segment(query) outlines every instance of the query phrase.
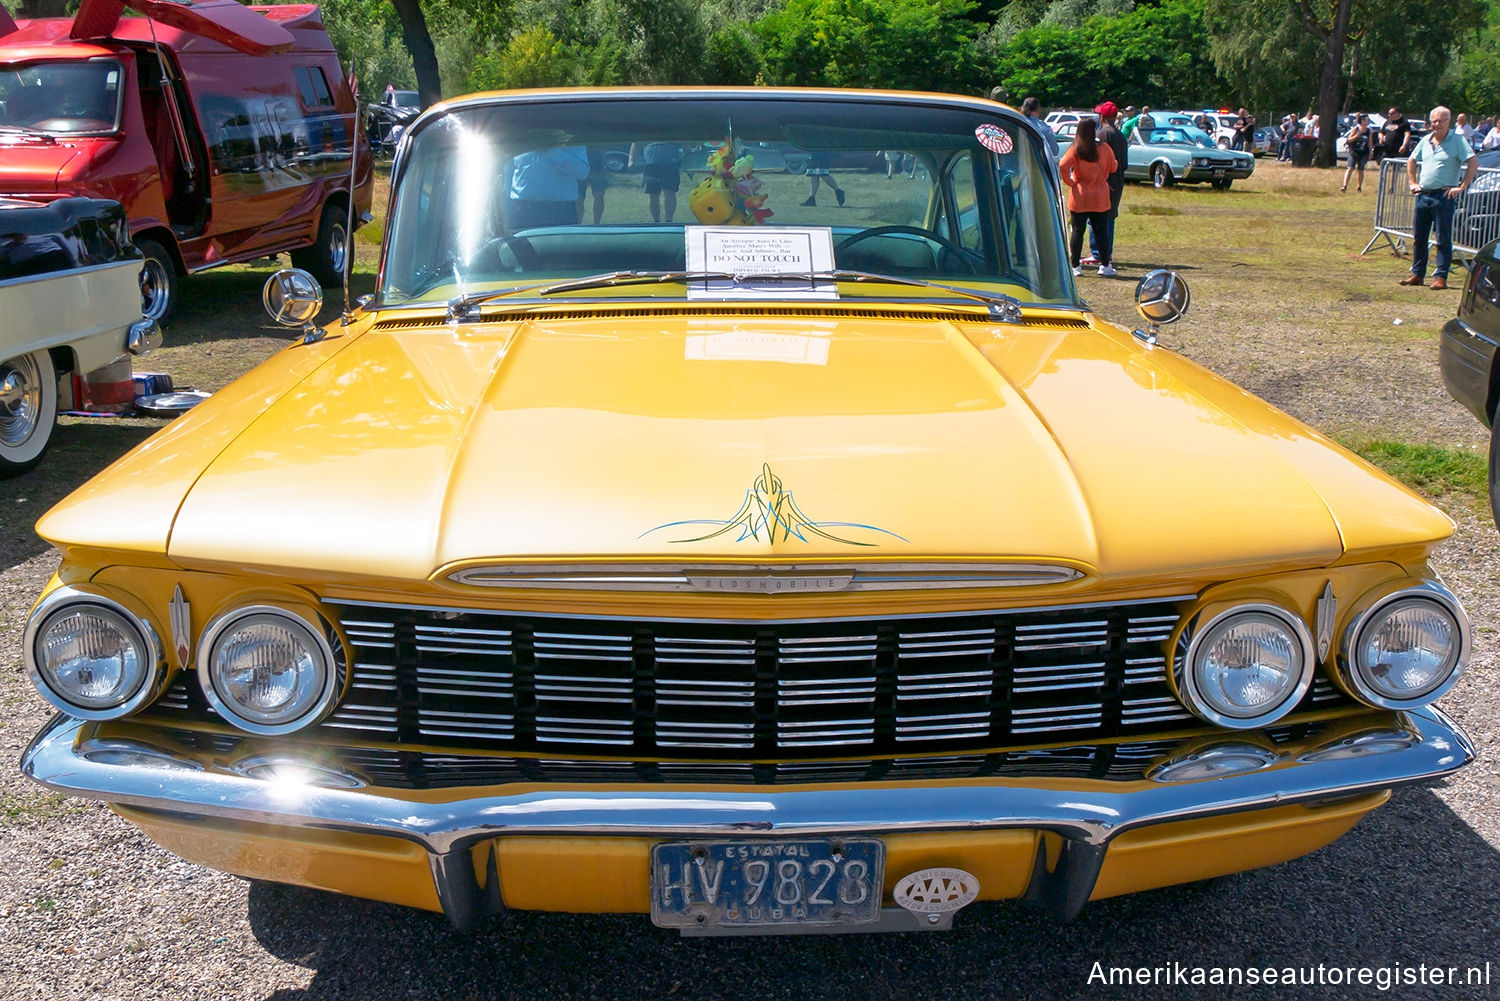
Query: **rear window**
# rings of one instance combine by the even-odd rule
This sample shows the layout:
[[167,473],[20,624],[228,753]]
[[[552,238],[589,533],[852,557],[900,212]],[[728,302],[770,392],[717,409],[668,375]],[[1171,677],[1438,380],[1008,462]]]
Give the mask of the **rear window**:
[[320,67],[310,66],[296,68],[296,77],[299,91],[303,105],[307,108],[329,107],[333,105],[333,99],[323,71]]

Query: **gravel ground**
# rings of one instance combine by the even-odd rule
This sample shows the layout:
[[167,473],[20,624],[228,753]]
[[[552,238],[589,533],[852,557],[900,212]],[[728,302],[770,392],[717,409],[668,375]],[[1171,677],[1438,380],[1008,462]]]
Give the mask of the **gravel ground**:
[[[1224,996],[1223,988],[1106,988],[1089,978],[1095,967],[1239,966],[1491,966],[1491,987],[1409,987],[1385,993],[1402,998],[1495,997],[1500,970],[1500,761],[1496,748],[1500,611],[1500,535],[1472,498],[1438,498],[1460,524],[1436,563],[1475,620],[1475,656],[1467,676],[1442,703],[1479,744],[1480,762],[1435,787],[1403,791],[1334,845],[1302,860],[1213,882],[1095,903],[1065,928],[1015,905],[974,905],[949,935],[745,940],[682,940],[640,918],[512,914],[471,937],[458,936],[437,916],[297,889],[252,884],[177,861],[100,806],[55,798],[24,781],[10,765],[0,770],[0,995],[12,999],[257,998],[752,998],[907,999],[1022,997]],[[1237,300],[1237,275],[1206,272],[1194,295],[1221,303],[1180,335],[1185,352],[1327,431],[1370,424],[1403,430],[1405,439],[1480,447],[1483,431],[1441,392],[1431,341],[1349,353],[1333,336],[1309,359],[1283,327],[1255,334],[1231,326],[1214,336]],[[18,649],[23,617],[57,560],[29,530],[45,506],[150,430],[146,424],[66,425],[42,475],[0,484],[0,621],[0,760],[14,762],[48,714],[23,676]],[[1273,998],[1368,998],[1381,994],[1375,986],[1321,986],[1234,991]],[[1129,282],[1093,291],[1104,314],[1126,320]]]

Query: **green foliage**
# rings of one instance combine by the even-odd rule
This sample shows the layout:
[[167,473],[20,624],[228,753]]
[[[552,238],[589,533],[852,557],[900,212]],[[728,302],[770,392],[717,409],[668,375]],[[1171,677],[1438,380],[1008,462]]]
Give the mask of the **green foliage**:
[[1203,18],[1203,0],[1164,0],[1159,5],[1140,5],[1120,15],[1095,14],[1080,24],[1044,23],[1020,31],[1003,48],[990,39],[994,72],[1015,100],[1035,94],[1048,106],[1091,106],[1107,96],[1121,103],[1188,106],[1218,99],[1223,87],[1208,57],[1209,41]]
[[752,85],[761,74],[763,65],[756,37],[746,25],[732,23],[714,31],[708,38],[703,70],[703,82],[712,85]]
[[[1439,86],[1461,40],[1470,38],[1482,22],[1482,9],[1477,0],[1354,0],[1337,101],[1341,108],[1427,107],[1457,97]],[[1214,62],[1237,101],[1259,107],[1303,109],[1311,105],[1319,89],[1326,44],[1305,26],[1295,0],[1206,0],[1205,18]],[[1326,18],[1327,5],[1314,5],[1313,10]]]
[[468,85],[471,90],[516,89],[569,85],[574,79],[575,61],[562,41],[547,27],[536,24],[515,35],[499,54],[486,54],[479,57],[468,77]]
[[985,89],[975,70],[973,39],[977,29],[967,16],[973,7],[971,0],[787,0],[786,5],[763,16],[754,26],[761,42],[767,82],[777,85],[808,85],[973,91]]

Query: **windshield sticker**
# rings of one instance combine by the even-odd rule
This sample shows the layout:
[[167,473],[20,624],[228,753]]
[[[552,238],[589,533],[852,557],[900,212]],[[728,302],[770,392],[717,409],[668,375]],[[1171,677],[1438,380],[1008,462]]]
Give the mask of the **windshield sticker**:
[[774,298],[825,299],[838,298],[837,283],[822,276],[833,268],[833,239],[830,227],[803,227],[685,226],[684,232],[687,271],[709,273],[717,276],[687,282],[688,298],[743,299]]
[[996,124],[987,123],[976,126],[975,135],[979,142],[987,149],[996,154],[1008,154],[1012,152],[1014,147],[1012,138],[1008,132]]
[[[729,520],[693,519],[667,523],[642,533],[640,538],[663,530],[688,526],[712,526],[714,530],[687,538],[671,539],[672,543],[700,542],[738,532],[732,541],[784,542],[794,538],[805,543],[811,543],[810,535],[849,545],[875,546],[879,543],[843,536],[863,532],[876,533],[908,542],[903,536],[870,525],[848,522],[816,522],[803,513],[781,479],[765,463],[760,474],[746,493],[738,511]],[[827,529],[853,530],[836,535]]]

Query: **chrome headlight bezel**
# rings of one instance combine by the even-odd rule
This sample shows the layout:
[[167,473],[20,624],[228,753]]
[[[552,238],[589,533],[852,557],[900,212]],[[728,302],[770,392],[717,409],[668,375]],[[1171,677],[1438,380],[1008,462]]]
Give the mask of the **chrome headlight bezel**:
[[[168,675],[162,644],[155,630],[146,618],[99,588],[64,585],[48,593],[31,612],[23,633],[23,659],[28,676],[36,689],[51,705],[71,717],[91,721],[107,721],[132,714],[154,701],[164,690]],[[45,633],[46,627],[60,615],[68,613],[77,606],[94,606],[105,610],[120,618],[136,635],[144,652],[147,663],[140,682],[127,698],[112,706],[91,708],[72,703],[54,688],[41,666],[36,646]]]
[[[1442,584],[1433,580],[1405,580],[1391,583],[1367,593],[1360,599],[1342,637],[1337,656],[1337,671],[1340,682],[1349,694],[1368,705],[1387,710],[1415,709],[1430,704],[1443,696],[1457,683],[1466,668],[1471,650],[1471,638],[1469,620],[1457,598]],[[1458,646],[1453,665],[1445,679],[1434,687],[1409,699],[1394,699],[1379,692],[1367,679],[1357,657],[1365,630],[1377,621],[1381,612],[1395,604],[1410,599],[1429,601],[1449,615],[1455,624]]]
[[[1242,602],[1229,604],[1210,614],[1207,608],[1190,620],[1180,637],[1173,665],[1173,683],[1179,698],[1192,713],[1207,722],[1232,729],[1254,729],[1274,723],[1295,709],[1311,687],[1317,663],[1316,648],[1309,628],[1300,616],[1279,605],[1266,602]],[[1231,715],[1212,706],[1202,692],[1197,675],[1197,659],[1203,650],[1205,640],[1217,627],[1228,619],[1252,613],[1268,616],[1279,621],[1287,627],[1301,653],[1301,667],[1295,683],[1281,700],[1265,712],[1251,717]]]
[[[340,643],[335,650],[336,637],[332,639],[329,627],[316,613],[307,614],[278,605],[252,604],[230,608],[212,619],[201,634],[196,650],[195,662],[200,688],[212,708],[229,723],[246,732],[263,736],[275,736],[296,732],[321,722],[335,708],[346,687],[347,670]],[[217,686],[214,656],[220,640],[245,619],[262,616],[280,618],[311,639],[310,649],[321,659],[322,677],[315,699],[309,709],[294,719],[283,723],[270,724],[244,716]]]

